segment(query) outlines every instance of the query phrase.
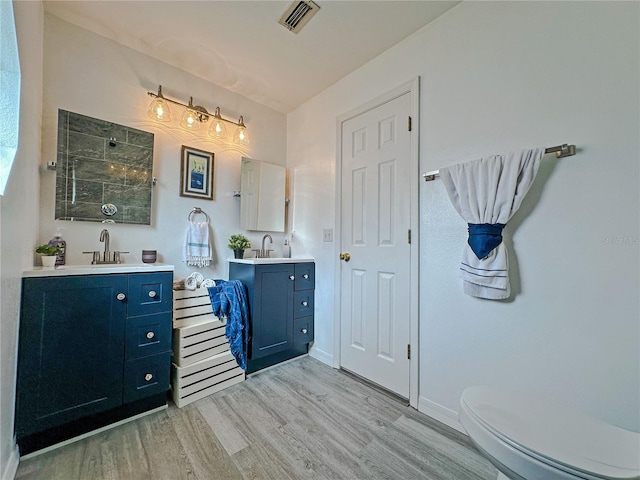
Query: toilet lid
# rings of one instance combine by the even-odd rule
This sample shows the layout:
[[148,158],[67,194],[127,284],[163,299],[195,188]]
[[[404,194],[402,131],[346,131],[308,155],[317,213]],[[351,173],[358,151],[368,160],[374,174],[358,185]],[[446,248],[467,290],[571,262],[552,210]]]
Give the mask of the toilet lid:
[[622,429],[595,419],[556,402],[504,388],[479,386],[466,389],[461,400],[464,408],[489,431],[520,451],[562,470],[575,474],[582,473],[605,479],[640,479],[640,434]]

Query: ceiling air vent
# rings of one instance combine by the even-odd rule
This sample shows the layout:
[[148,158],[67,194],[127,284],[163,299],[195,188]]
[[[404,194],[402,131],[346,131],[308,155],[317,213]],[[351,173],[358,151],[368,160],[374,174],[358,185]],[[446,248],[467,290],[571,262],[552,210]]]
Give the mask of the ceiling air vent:
[[300,1],[294,1],[281,17],[279,23],[292,32],[297,34],[310,20],[320,8],[317,4],[310,0],[304,0]]

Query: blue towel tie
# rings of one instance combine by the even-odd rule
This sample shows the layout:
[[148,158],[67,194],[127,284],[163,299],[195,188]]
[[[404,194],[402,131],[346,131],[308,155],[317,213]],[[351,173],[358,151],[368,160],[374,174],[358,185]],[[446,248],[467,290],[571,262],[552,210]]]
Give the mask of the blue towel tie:
[[498,246],[502,241],[502,231],[505,225],[500,223],[492,224],[474,224],[468,223],[468,230],[469,234],[468,243],[474,253],[480,260],[488,256],[490,252]]
[[247,301],[244,284],[237,280],[226,281],[217,279],[215,281],[216,285],[208,289],[214,315],[221,317],[226,317],[227,321],[225,329],[225,333],[230,345],[230,350],[240,367],[245,371],[247,367],[247,357],[249,338],[249,326]]

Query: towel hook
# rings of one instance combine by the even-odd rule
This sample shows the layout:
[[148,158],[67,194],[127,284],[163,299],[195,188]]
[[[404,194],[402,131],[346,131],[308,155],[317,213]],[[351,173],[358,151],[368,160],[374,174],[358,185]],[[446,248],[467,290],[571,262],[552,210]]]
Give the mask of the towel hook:
[[207,224],[208,223],[210,223],[210,219],[207,213],[203,211],[200,207],[194,207],[191,211],[188,216],[188,221],[192,221],[192,217],[195,215],[201,214],[205,216]]

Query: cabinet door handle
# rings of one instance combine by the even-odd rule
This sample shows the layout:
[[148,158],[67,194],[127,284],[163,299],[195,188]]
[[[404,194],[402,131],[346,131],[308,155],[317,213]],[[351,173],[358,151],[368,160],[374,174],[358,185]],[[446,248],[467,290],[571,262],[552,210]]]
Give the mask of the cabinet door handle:
[[155,333],[152,331],[148,331],[146,335],[147,339],[153,339],[155,337]]
[[306,301],[302,301],[302,306],[306,307],[308,306],[308,302]]
[[124,301],[126,299],[126,295],[123,293],[118,293],[116,296],[117,300],[122,301]]
[[147,381],[147,382],[152,380],[153,379],[153,375],[151,373],[147,373],[144,377],[145,381]]
[[307,330],[306,328],[302,328],[301,331],[301,333],[306,334],[307,334]]
[[289,279],[293,281],[295,280],[295,276],[294,275],[290,275],[289,278]]
[[150,298],[154,298],[158,295],[157,294],[155,291],[151,290],[152,291],[149,291],[148,295]]
[[309,274],[303,274],[303,279],[309,279]]

